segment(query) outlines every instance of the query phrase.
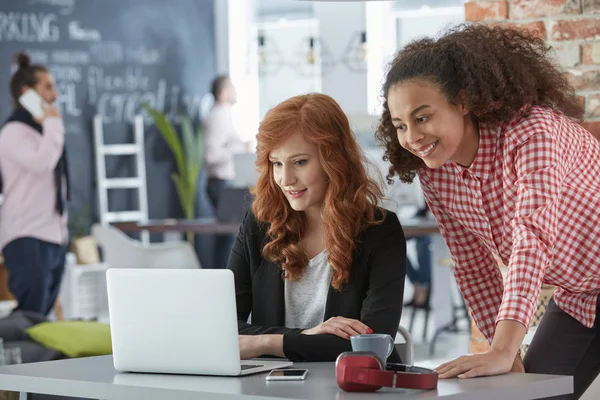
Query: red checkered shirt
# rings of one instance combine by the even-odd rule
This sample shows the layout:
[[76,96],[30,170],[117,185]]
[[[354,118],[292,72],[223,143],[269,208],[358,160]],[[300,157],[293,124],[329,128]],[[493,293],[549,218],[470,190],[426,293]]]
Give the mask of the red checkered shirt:
[[[542,283],[556,286],[554,297],[556,304],[587,327],[593,327],[596,314],[596,301],[600,291],[600,142],[578,124],[552,109],[536,106],[521,110],[511,122],[503,124],[479,124],[480,140],[478,154],[469,169],[450,162],[437,169],[421,168],[418,173],[426,199],[436,219],[454,262],[454,274],[477,326],[491,343],[497,321],[516,320],[528,327],[537,307]],[[494,257],[499,257],[508,268],[505,284]]]

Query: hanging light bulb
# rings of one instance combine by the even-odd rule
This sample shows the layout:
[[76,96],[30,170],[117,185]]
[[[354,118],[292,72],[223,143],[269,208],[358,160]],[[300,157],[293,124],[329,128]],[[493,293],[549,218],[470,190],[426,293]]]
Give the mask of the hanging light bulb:
[[309,39],[309,48],[306,55],[306,60],[308,64],[315,64],[316,60],[315,55],[315,50],[314,48],[315,44],[315,40],[312,36]]
[[366,33],[364,30],[362,33],[361,31],[360,46],[360,58],[362,62],[366,62],[367,58],[367,42]]
[[258,47],[259,63],[262,65],[266,64],[267,60],[266,59],[266,53],[265,38],[263,34],[258,35]]

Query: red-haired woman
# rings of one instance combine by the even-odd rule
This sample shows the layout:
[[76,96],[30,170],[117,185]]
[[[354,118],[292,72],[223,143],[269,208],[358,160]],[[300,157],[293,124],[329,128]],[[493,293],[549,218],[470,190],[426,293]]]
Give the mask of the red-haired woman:
[[[294,361],[332,361],[342,352],[351,350],[350,336],[368,333],[383,333],[395,336],[400,320],[405,276],[406,244],[401,226],[395,214],[377,207],[382,197],[381,189],[367,175],[362,154],[341,108],[331,97],[321,94],[309,94],[290,98],[269,111],[258,129],[257,164],[260,174],[254,193],[252,209],[245,218],[230,257],[229,266],[235,276],[241,357],[245,359],[266,355],[286,357]],[[252,323],[247,322],[252,313]]]

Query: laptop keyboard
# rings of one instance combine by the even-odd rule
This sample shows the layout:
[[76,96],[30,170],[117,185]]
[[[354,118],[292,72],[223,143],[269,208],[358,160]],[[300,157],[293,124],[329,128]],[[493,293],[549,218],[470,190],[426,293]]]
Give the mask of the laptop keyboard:
[[241,370],[245,370],[253,368],[263,367],[265,365],[255,364],[241,364]]

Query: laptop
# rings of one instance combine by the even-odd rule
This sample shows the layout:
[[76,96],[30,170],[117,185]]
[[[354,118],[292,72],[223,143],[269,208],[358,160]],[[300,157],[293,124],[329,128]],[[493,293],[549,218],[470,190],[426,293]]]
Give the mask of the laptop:
[[119,371],[132,372],[241,376],[291,366],[292,362],[285,360],[240,360],[240,356],[233,272],[229,270],[175,269],[142,269],[112,268],[107,270],[107,287],[114,368]]

